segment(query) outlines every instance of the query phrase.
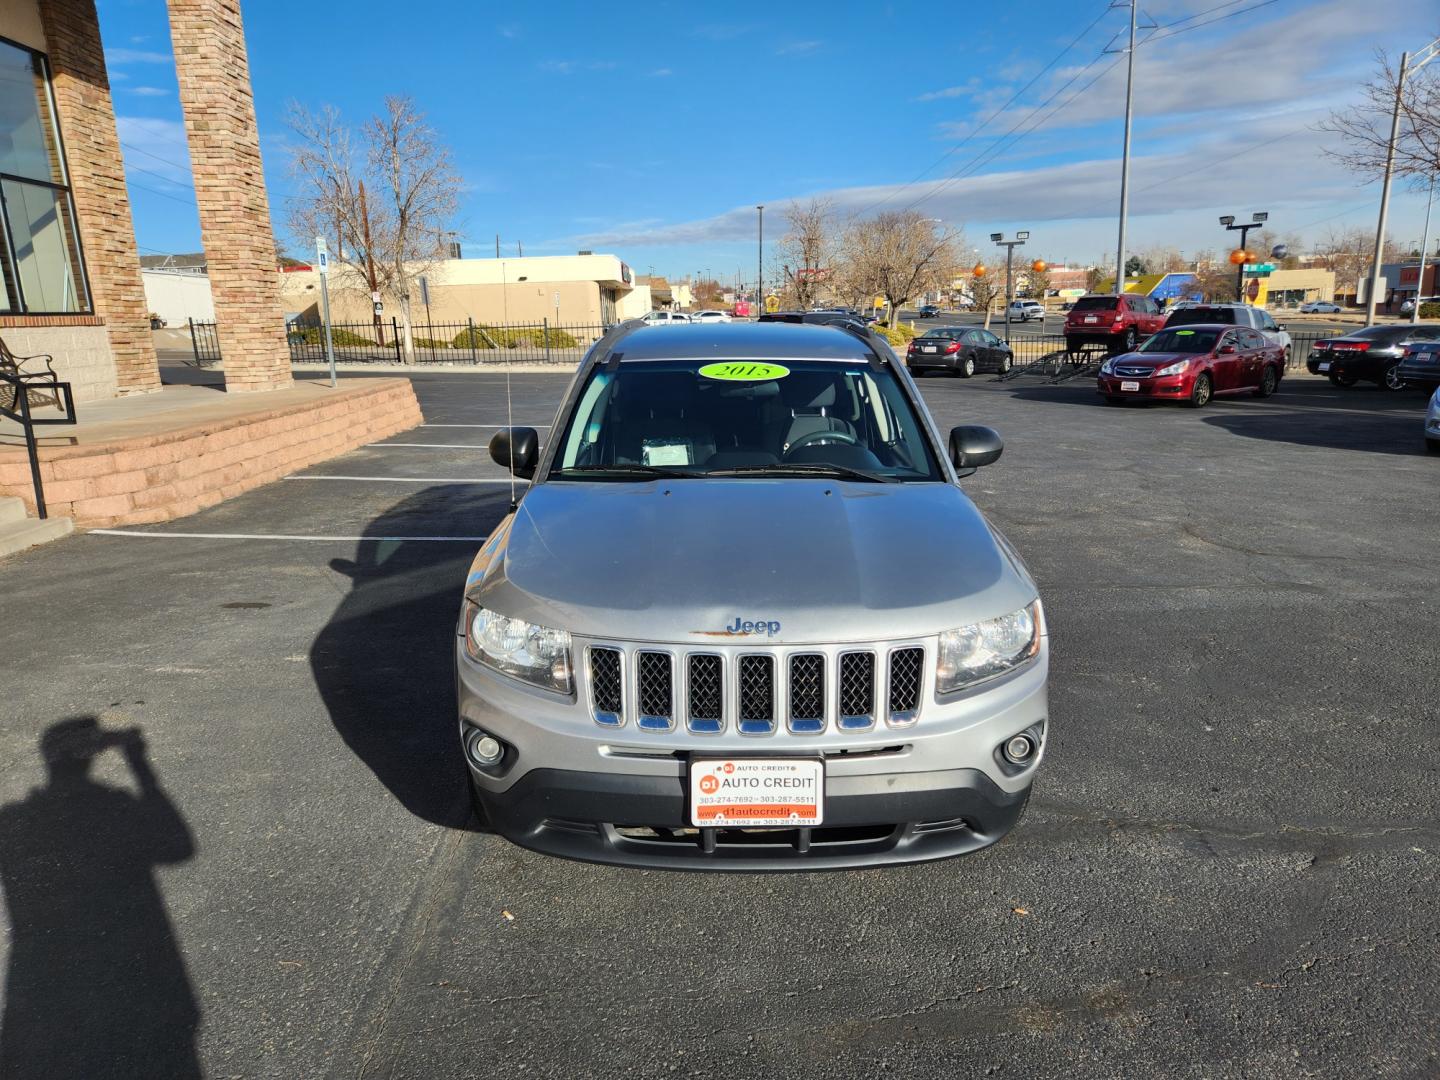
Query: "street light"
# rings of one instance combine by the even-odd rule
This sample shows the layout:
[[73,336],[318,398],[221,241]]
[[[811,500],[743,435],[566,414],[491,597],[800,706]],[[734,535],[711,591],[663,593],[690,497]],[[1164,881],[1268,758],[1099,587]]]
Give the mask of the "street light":
[[757,270],[756,303],[758,309],[763,306],[763,216],[764,204],[756,205],[757,213]]
[[1239,231],[1241,235],[1239,248],[1231,252],[1230,260],[1236,267],[1237,276],[1236,295],[1237,302],[1244,303],[1244,266],[1249,259],[1246,247],[1246,241],[1249,231],[1258,227],[1268,220],[1268,212],[1254,212],[1251,223],[1235,224],[1235,215],[1220,216],[1219,222],[1228,231]]
[[1002,233],[992,233],[989,238],[999,246],[1007,247],[1006,268],[1006,298],[1005,321],[1005,340],[1008,345],[1010,341],[1011,305],[1013,301],[1013,282],[1012,269],[1014,247],[1023,246],[1030,235],[1028,231],[1017,231],[1015,240],[1005,241]]

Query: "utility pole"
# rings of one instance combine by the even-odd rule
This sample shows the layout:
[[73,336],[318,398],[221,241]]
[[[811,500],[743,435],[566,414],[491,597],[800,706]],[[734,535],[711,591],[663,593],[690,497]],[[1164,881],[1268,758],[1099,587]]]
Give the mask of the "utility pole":
[[498,260],[501,256],[500,247],[500,236],[497,232],[495,236],[495,256]]
[[1419,270],[1416,285],[1416,292],[1411,314],[1411,320],[1412,325],[1418,322],[1422,296],[1424,292],[1424,285],[1427,251],[1430,233],[1430,224],[1435,185],[1435,176],[1432,172],[1430,179],[1422,243],[1420,247]]
[[1122,158],[1121,193],[1120,198],[1115,294],[1119,296],[1125,291],[1126,229],[1128,211],[1128,193],[1133,105],[1134,72],[1137,20],[1137,0],[1129,0],[1129,36]]
[[757,309],[763,309],[763,215],[764,205],[760,204],[756,207],[758,216],[757,221],[757,274],[756,297]]
[[1011,305],[1013,298],[1013,252],[1015,247],[1024,245],[1029,236],[1029,231],[1018,231],[1015,235],[1015,240],[1005,241],[1002,233],[991,234],[989,238],[999,246],[1007,247],[1006,268],[1005,340],[1008,345],[1010,341]]
[[373,323],[378,345],[384,345],[383,326],[381,316],[378,311],[374,311],[374,302],[378,302],[378,287],[371,247],[371,238],[365,187],[363,180],[359,182],[358,196],[361,216],[368,282],[371,294]]

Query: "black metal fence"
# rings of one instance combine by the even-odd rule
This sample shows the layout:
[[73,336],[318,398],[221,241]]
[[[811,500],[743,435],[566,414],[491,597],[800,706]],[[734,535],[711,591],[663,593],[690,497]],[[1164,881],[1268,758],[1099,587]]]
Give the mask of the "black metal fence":
[[[1063,334],[1030,334],[1012,331],[1010,341],[1016,365],[1031,363],[1067,350]],[[1338,336],[1344,331],[1290,331],[1290,345],[1287,357],[1287,369],[1304,369],[1314,342]],[[1091,350],[1097,359],[1102,358],[1105,354],[1103,349],[1097,346]]]
[[[608,327],[597,324],[486,324],[468,320],[457,323],[416,323],[410,328],[414,362],[429,364],[485,365],[517,362],[574,365]],[[337,363],[405,363],[404,332],[397,318],[377,323],[331,323],[331,337]],[[321,363],[327,361],[325,331],[322,325],[295,320],[285,327],[292,362]],[[203,368],[222,359],[215,323],[189,321],[195,363]]]

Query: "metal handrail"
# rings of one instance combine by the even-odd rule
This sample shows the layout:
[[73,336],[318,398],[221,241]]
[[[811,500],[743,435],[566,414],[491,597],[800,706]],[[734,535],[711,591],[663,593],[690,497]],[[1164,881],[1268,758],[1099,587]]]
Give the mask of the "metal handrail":
[[[45,520],[48,516],[39,461],[38,448],[34,428],[41,425],[77,424],[71,384],[51,377],[44,381],[35,381],[20,375],[11,375],[0,371],[0,382],[15,387],[15,410],[0,406],[0,416],[13,420],[21,425],[25,438],[38,517]],[[37,418],[32,415],[29,393],[33,389],[56,393],[63,401],[62,409],[65,415],[58,418]]]

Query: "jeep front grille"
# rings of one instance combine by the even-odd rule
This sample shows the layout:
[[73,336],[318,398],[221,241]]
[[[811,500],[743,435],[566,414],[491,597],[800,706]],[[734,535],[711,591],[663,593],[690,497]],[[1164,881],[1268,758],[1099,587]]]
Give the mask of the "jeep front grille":
[[872,652],[846,652],[839,657],[839,709],[838,726],[843,730],[864,730],[872,727],[874,722],[875,676],[875,658]]
[[801,649],[793,652],[747,653],[738,649],[690,653],[597,645],[587,648],[590,709],[595,722],[603,727],[618,728],[632,720],[640,730],[664,733],[680,728],[696,734],[722,734],[730,723],[742,735],[769,735],[778,731],[783,713],[785,730],[796,735],[818,735],[830,730],[853,733],[873,730],[879,716],[890,726],[903,727],[915,722],[921,710],[925,683],[926,651],[918,646],[826,652]]
[[767,734],[775,729],[774,688],[774,657],[767,655],[742,655],[739,659],[738,688],[738,729],[743,734]]
[[822,654],[805,653],[791,655],[789,673],[789,726],[791,731],[798,733],[815,733],[823,731],[825,726],[825,658]]
[[623,723],[622,660],[620,651],[612,648],[592,647],[589,651],[589,678],[591,689],[592,714],[596,722],[607,727],[618,727]]
[[691,654],[688,659],[688,725],[691,732],[713,734],[723,730],[723,673],[721,656],[714,654]]
[[638,726],[644,730],[667,731],[674,727],[672,659],[668,653],[642,651],[637,656]]
[[906,726],[914,722],[917,717],[924,675],[924,650],[919,648],[902,648],[891,652],[889,658],[888,722],[895,726]]

